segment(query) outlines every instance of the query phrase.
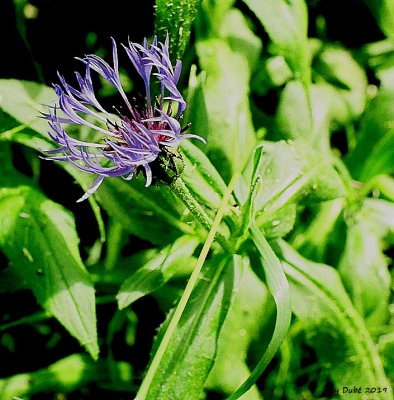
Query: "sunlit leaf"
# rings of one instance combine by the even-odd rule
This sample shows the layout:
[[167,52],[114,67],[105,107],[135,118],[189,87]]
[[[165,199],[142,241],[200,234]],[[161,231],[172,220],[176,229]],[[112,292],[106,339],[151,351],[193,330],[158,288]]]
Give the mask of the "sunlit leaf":
[[353,57],[349,51],[339,46],[325,45],[318,53],[313,63],[315,79],[326,91],[330,101],[330,107],[332,119],[339,124],[346,124],[354,120],[360,116],[364,109],[366,101],[366,91],[368,83],[366,73]]
[[341,179],[336,171],[332,166],[330,159],[315,151],[308,144],[301,142],[263,142],[262,151],[258,167],[258,173],[261,178],[261,184],[255,198],[255,207],[257,218],[257,222],[264,221],[264,213],[271,214],[287,203],[297,202],[304,198],[315,201],[329,200],[344,195],[344,187]]
[[390,243],[394,243],[394,203],[385,200],[379,199],[369,198],[364,200],[363,207],[361,212],[368,218],[368,222],[372,225],[377,235],[381,239],[386,239],[390,241]]
[[329,151],[329,127],[331,116],[330,110],[333,96],[330,90],[325,86],[312,85],[310,89],[310,93],[312,108],[312,115],[310,116],[307,94],[304,87],[298,82],[294,81],[290,81],[282,92],[276,115],[276,123],[278,131],[286,138],[294,140],[302,138],[317,150],[326,153]]
[[28,181],[20,176],[1,176],[0,209],[0,247],[10,261],[13,271],[32,290],[40,304],[58,319],[71,334],[89,351],[93,358],[97,358],[98,354],[95,308],[95,297],[93,285],[80,258],[78,246],[79,241],[75,228],[74,219],[63,207],[49,200],[36,189],[28,185]]
[[56,98],[54,90],[46,85],[39,84],[35,82],[9,79],[0,79],[0,108],[21,123],[47,137],[48,126],[47,121],[38,118],[39,111],[46,112],[45,105],[54,105]]
[[[264,323],[270,322],[275,311],[273,306],[271,306],[272,300],[265,285],[255,274],[251,269],[247,258],[243,258],[244,269],[236,296],[234,302],[224,323],[219,337],[217,354],[214,365],[208,378],[207,385],[208,389],[222,392],[229,395],[249,377],[250,371],[247,365],[248,351],[252,342],[257,340],[263,335]],[[245,400],[257,400],[261,398],[256,387],[253,387],[241,398]]]
[[[48,367],[29,373],[18,374],[4,379],[0,379],[0,400],[7,400],[23,396],[23,397],[36,394],[41,395],[44,393],[59,392],[70,392],[93,382],[101,382],[107,378],[107,366],[105,361],[94,362],[86,356],[82,354],[73,354],[56,362]],[[118,362],[115,366],[119,378],[123,378],[124,385],[126,380],[131,378],[131,374],[130,367],[125,363]]]
[[221,198],[226,190],[226,186],[222,178],[207,156],[195,145],[188,141],[183,141],[182,146],[182,150],[184,165],[184,169],[182,173],[182,179],[191,193],[199,199],[205,205],[216,211],[220,204]]
[[191,263],[194,261],[191,256],[199,242],[195,237],[182,236],[177,241],[163,249],[157,256],[150,259],[148,263],[142,266],[124,282],[117,295],[119,309],[123,309],[138,299],[156,290],[162,286],[173,276],[180,264]]
[[193,124],[193,131],[207,139],[206,149],[213,163],[225,179],[229,179],[233,172],[241,169],[247,160],[255,144],[255,136],[250,114],[248,96],[248,84],[250,76],[249,68],[246,58],[240,53],[234,52],[225,41],[217,39],[212,39],[197,42],[197,51],[201,66],[205,73],[205,80],[202,76],[200,83],[200,87],[197,89],[190,105],[191,109],[189,118]]
[[226,40],[230,46],[233,52],[243,54],[249,65],[250,70],[253,71],[256,66],[258,58],[262,49],[262,42],[253,32],[250,28],[246,19],[242,13],[237,9],[233,8],[224,14],[222,22],[219,25],[219,29],[218,36]]
[[386,36],[391,37],[394,35],[394,22],[393,24],[394,16],[394,2],[391,0],[364,0],[365,3],[370,9],[374,15],[378,24],[380,28]]
[[[210,262],[206,262],[200,279],[195,288],[178,324],[151,384],[146,399],[153,400],[176,398],[186,398],[190,400],[199,400],[204,384],[214,361],[219,333],[233,298],[235,287],[238,283],[239,275],[239,257],[235,256],[234,261],[218,256]],[[171,312],[166,321],[159,332],[153,351],[154,354],[171,318]]]
[[288,284],[279,260],[261,232],[254,222],[251,225],[251,233],[252,239],[258,251],[261,260],[261,264],[266,280],[267,286],[275,301],[276,307],[276,319],[271,339],[266,349],[259,362],[245,381],[227,400],[235,400],[239,398],[253,386],[264,371],[278,350],[284,339],[290,326],[291,318],[291,301]]

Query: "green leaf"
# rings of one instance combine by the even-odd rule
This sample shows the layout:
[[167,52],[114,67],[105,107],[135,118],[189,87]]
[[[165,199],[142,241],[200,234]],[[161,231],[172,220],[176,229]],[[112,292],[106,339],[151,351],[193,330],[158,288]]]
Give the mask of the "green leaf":
[[394,0],[364,0],[365,3],[369,8],[374,15],[379,26],[382,31],[386,36],[391,37],[394,35],[394,22],[393,24],[394,16]]
[[64,208],[48,199],[37,190],[26,184],[26,180],[17,176],[10,175],[1,177],[0,207],[0,247],[11,263],[13,272],[32,290],[38,301],[45,309],[56,317],[64,326],[89,352],[96,359],[99,351],[97,341],[94,288],[79,255],[78,244],[79,240],[75,228],[74,219]]
[[[368,82],[366,74],[362,67],[357,63],[350,52],[343,48],[337,45],[326,45],[318,53],[313,62],[315,80],[326,90],[326,96],[330,98],[331,114],[334,121],[340,124],[344,125],[357,119],[362,113],[365,107],[366,97],[366,91]],[[328,92],[332,91],[331,96]]]
[[218,1],[203,1],[201,4],[201,8],[197,16],[195,27],[196,29],[196,35],[199,40],[210,38],[218,37],[220,32],[221,25],[227,13],[233,6],[236,0],[222,0]]
[[[95,195],[99,203],[108,213],[112,217],[121,223],[122,228],[135,235],[156,244],[167,244],[173,241],[184,232],[185,233],[193,234],[194,232],[191,226],[181,220],[180,216],[183,211],[183,207],[179,204],[175,198],[170,192],[167,185],[159,184],[156,186],[145,187],[145,181],[142,176],[130,182],[126,182],[119,178],[111,179],[105,179],[98,190]],[[89,187],[93,180],[91,176],[87,176],[69,165],[65,165],[67,169],[79,182],[83,182],[82,186],[85,190]],[[147,227],[152,227],[152,229],[147,229]]]
[[389,240],[392,245],[394,242],[394,203],[380,199],[368,198],[364,200],[363,207],[361,212],[368,218],[368,222],[373,226],[374,230],[379,238]]
[[259,253],[266,280],[267,285],[276,303],[276,318],[275,325],[271,340],[266,350],[261,359],[246,381],[227,399],[229,400],[235,400],[239,398],[253,386],[264,371],[278,350],[286,335],[290,326],[291,318],[291,308],[289,288],[286,278],[284,274],[279,260],[255,223],[252,223],[250,227],[252,239]]
[[1,143],[1,140],[0,143],[0,169],[3,173],[4,174],[13,173],[16,171],[13,165],[12,160],[12,156],[11,147],[9,143]]
[[220,204],[221,199],[225,192],[227,187],[221,176],[205,154],[197,147],[189,141],[182,141],[182,150],[184,165],[184,169],[182,173],[182,179],[190,192],[202,202],[206,206],[216,211]]
[[[224,323],[219,337],[217,355],[212,369],[207,380],[206,387],[208,389],[222,392],[227,395],[231,394],[240,385],[249,377],[250,373],[247,361],[251,343],[263,335],[263,330],[269,330],[264,324],[270,323],[275,310],[271,305],[272,300],[266,286],[256,275],[251,268],[249,259],[243,256],[242,261],[244,267],[243,272],[237,293],[232,306]],[[261,397],[256,386],[254,386],[241,398],[244,400],[260,400]]]
[[252,30],[251,30],[245,17],[238,9],[233,8],[224,14],[223,20],[219,26],[218,36],[226,40],[233,52],[236,53],[243,54],[249,65],[250,71],[253,71],[255,68],[262,49],[262,43],[259,37],[254,34]]
[[26,284],[22,281],[18,277],[13,270],[13,268],[9,266],[10,267],[3,268],[0,272],[0,293],[10,293],[15,292],[26,289]]
[[391,201],[394,202],[394,178],[388,175],[382,174],[383,175],[378,175],[374,177],[370,184],[373,188],[376,188],[379,192],[381,197]]
[[25,124],[21,124],[17,121],[0,110],[0,119],[1,123],[0,128],[0,142],[10,142],[19,143],[29,147],[36,150],[41,149],[45,150],[54,148],[54,146],[51,142],[49,138],[45,138],[32,129],[28,128]]
[[[67,393],[94,382],[101,383],[107,379],[108,373],[106,360],[94,362],[87,356],[82,354],[74,354],[62,359],[47,367],[31,373],[25,373],[12,376],[4,379],[0,379],[0,400],[6,400],[15,399],[20,396],[28,396],[36,394],[41,395],[44,393],[57,392]],[[122,378],[122,384],[131,379],[131,372],[126,363],[119,362],[114,365],[117,371],[117,376]]]
[[393,155],[394,141],[394,128],[393,124],[394,116],[394,94],[392,90],[382,88],[376,98],[372,100],[364,115],[361,124],[360,134],[356,146],[347,159],[347,164],[353,178],[366,182],[377,175],[384,174],[389,174],[394,171],[394,159]]
[[[364,71],[348,51],[338,46],[323,46],[314,59],[314,78],[317,83],[310,86],[310,93],[298,82],[291,81],[286,86],[281,95],[276,117],[277,129],[289,139],[295,139],[302,138],[319,151],[328,152],[330,145],[330,130],[332,123],[343,125],[350,123],[360,116],[364,109],[366,97],[367,79]],[[312,115],[310,119],[310,111],[308,101],[308,92],[310,94]]]
[[293,204],[287,204],[283,206],[271,214],[267,213],[263,213],[259,219],[259,228],[263,231],[264,235],[267,239],[279,238],[284,236],[290,232],[293,228],[295,224],[296,220],[297,209],[296,204],[292,203]]
[[[387,387],[387,393],[375,393],[373,398],[385,400],[393,398],[390,386],[385,375],[375,346],[363,320],[354,308],[342,284],[338,274],[333,268],[323,264],[314,263],[302,257],[284,241],[280,240],[275,243],[274,247],[282,260],[282,264],[289,281],[291,292],[293,312],[301,321],[309,336],[308,343],[315,349],[321,365],[325,366],[326,373],[330,375],[337,388],[359,386],[364,387]],[[354,399],[354,394],[339,393],[343,399]]]
[[307,32],[307,8],[304,0],[244,0],[245,4],[254,12],[264,27],[271,39],[277,47],[277,53],[284,56],[296,78],[300,79],[307,89],[310,82],[310,58],[308,49]]
[[[306,195],[309,201],[323,201],[343,196],[345,192],[342,181],[335,169],[332,167],[330,158],[314,150],[304,142],[264,142],[258,168],[258,172],[262,182],[255,197],[255,206],[257,221],[259,227],[265,220],[265,215],[270,215],[286,204],[296,203]],[[246,170],[246,175],[250,174],[252,168],[250,164]]]
[[387,321],[389,312],[388,305],[390,293],[391,281],[389,272],[387,262],[382,252],[381,246],[378,238],[369,222],[370,215],[358,215],[355,222],[350,221],[348,224],[347,237],[344,252],[339,264],[339,271],[345,286],[357,310],[364,318],[368,327],[375,329]]
[[310,92],[312,111],[312,116],[310,116],[308,101],[308,96],[303,85],[299,82],[295,81],[290,81],[281,93],[280,100],[277,110],[276,119],[276,126],[278,130],[285,138],[293,140],[302,139],[307,142],[317,150],[327,154],[329,151],[329,125],[331,117],[330,109],[333,95],[331,91],[326,87],[315,85],[311,85]]
[[[156,400],[173,398],[178,399],[199,400],[203,387],[214,360],[216,352],[219,333],[233,298],[234,289],[238,282],[241,265],[239,256],[234,256],[234,260],[218,255],[209,262],[205,262],[202,275],[195,288],[178,324],[151,384],[146,399],[150,400]],[[154,355],[173,313],[170,313],[166,321],[160,330],[153,351]]]
[[117,295],[118,305],[119,309],[123,309],[138,299],[156,290],[165,284],[174,274],[181,264],[195,262],[191,257],[199,242],[195,237],[182,236],[174,242],[174,244],[168,246],[161,251],[156,257],[152,258],[149,262],[142,266],[124,282]]
[[45,113],[46,109],[43,105],[53,105],[57,99],[57,97],[53,89],[42,84],[28,81],[8,79],[0,79],[0,108],[21,123],[46,137],[48,130],[48,124],[45,120],[38,118],[40,110]]
[[225,41],[217,39],[211,39],[197,42],[196,47],[201,67],[204,71],[191,102],[189,116],[194,132],[207,139],[207,150],[210,158],[225,180],[229,180],[234,171],[238,171],[242,169],[255,145],[255,135],[251,119],[248,96],[250,73],[248,64],[243,54],[233,51]]
[[264,66],[266,77],[269,78],[270,84],[275,87],[281,86],[289,80],[292,76],[292,72],[288,66],[283,56],[274,56],[270,57],[265,61]]
[[164,40],[166,33],[168,32],[170,39],[170,55],[177,58],[181,58],[190,39],[191,26],[196,16],[197,11],[201,3],[201,0],[156,0],[156,11],[155,30],[161,40]]
[[[246,176],[252,168],[249,189],[244,178],[238,180],[236,187],[235,193],[238,201],[242,206],[243,221],[240,234],[246,238],[246,232],[249,228],[250,224],[254,219],[257,212],[261,211],[256,206],[256,196],[258,195],[262,179],[261,172],[261,162],[264,146],[260,145],[255,150],[253,160],[253,169],[250,163]],[[265,238],[277,238],[283,236],[292,230],[295,223],[296,215],[296,203],[289,202],[284,204],[278,208],[264,211],[259,213],[259,228],[263,230]]]

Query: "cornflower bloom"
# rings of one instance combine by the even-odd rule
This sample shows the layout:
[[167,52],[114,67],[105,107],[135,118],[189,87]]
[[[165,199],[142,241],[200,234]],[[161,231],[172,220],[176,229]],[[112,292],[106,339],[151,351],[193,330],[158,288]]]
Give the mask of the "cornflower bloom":
[[[201,137],[191,134],[182,134],[188,127],[182,129],[179,120],[186,107],[186,103],[177,87],[182,65],[180,60],[176,61],[175,68],[171,63],[169,53],[169,39],[168,33],[164,44],[158,41],[156,36],[150,46],[145,38],[143,45],[129,42],[127,47],[123,46],[134,67],[143,80],[146,92],[146,108],[142,110],[131,105],[120,82],[116,41],[112,38],[113,58],[113,67],[97,55],[88,55],[80,59],[86,66],[85,78],[76,72],[79,89],[70,86],[59,73],[60,84],[53,85],[58,98],[58,104],[49,108],[48,113],[41,116],[47,120],[51,130],[48,134],[60,147],[45,152],[50,160],[69,162],[81,171],[99,176],[78,202],[85,200],[98,189],[104,178],[121,176],[127,181],[143,168],[145,172],[147,187],[152,183],[152,171],[150,165],[167,146],[171,147],[178,146],[183,138],[196,138],[206,142]],[[117,89],[126,105],[126,114],[118,116],[107,112],[98,101],[93,89],[91,74],[92,69]],[[98,143],[85,142],[69,136],[64,127],[67,123],[87,126],[98,133]],[[159,80],[161,88],[160,99],[156,98],[152,106],[151,81],[152,75]],[[62,113],[59,117],[59,109]]]

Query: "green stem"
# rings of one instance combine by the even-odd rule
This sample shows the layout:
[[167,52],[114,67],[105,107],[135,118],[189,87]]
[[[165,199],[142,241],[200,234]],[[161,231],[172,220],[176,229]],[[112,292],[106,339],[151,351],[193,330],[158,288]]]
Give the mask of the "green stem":
[[339,158],[337,157],[333,157],[332,160],[333,164],[341,178],[344,184],[347,191],[347,198],[348,202],[352,203],[356,201],[357,197],[356,191],[353,182],[353,180],[346,166],[343,161]]
[[48,319],[51,317],[45,312],[40,312],[35,314],[20,318],[19,320],[14,321],[4,324],[0,326],[0,332],[4,331],[17,326],[25,324],[30,324],[43,321]]
[[[231,180],[229,185],[224,195],[217,213],[213,222],[210,227],[209,233],[202,249],[200,255],[181,298],[176,308],[172,318],[165,333],[155,354],[149,369],[136,396],[135,400],[142,400],[146,399],[150,386],[159,367],[161,361],[178,324],[195,285],[197,281],[203,265],[213,242],[226,207],[231,193],[240,174],[235,174]],[[175,186],[183,190],[180,190],[186,201],[191,201],[195,199],[191,196],[187,196],[188,191],[183,182],[181,181]]]
[[[209,232],[213,223],[210,217],[206,213],[200,204],[190,192],[183,181],[180,176],[171,183],[170,188],[174,193],[184,204],[193,215],[201,224]],[[229,245],[228,240],[222,233],[216,231],[216,240],[221,244],[222,248],[232,253],[232,250]]]

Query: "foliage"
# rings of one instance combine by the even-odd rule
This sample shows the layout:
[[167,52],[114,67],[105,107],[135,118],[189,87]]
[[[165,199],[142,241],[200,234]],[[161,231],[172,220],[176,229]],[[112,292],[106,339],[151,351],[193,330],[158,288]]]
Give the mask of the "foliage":
[[[46,399],[62,393],[90,400],[103,393],[113,400],[134,394],[138,400],[219,398],[252,400],[271,399],[392,399],[394,331],[391,263],[394,243],[394,47],[392,43],[394,6],[392,1],[364,1],[370,24],[380,28],[380,36],[350,47],[346,31],[339,40],[330,36],[332,21],[320,1],[288,0],[208,0],[157,0],[155,8],[155,32],[162,37],[169,32],[173,58],[183,56],[184,70],[181,79],[188,102],[183,124],[191,122],[191,132],[207,139],[207,145],[184,140],[179,148],[181,176],[146,188],[144,177],[106,179],[85,205],[73,204],[95,179],[65,163],[53,164],[38,157],[43,151],[54,148],[46,122],[36,117],[46,104],[53,104],[56,97],[51,86],[21,79],[0,79],[0,260],[0,294],[4,310],[0,320],[0,349],[6,360],[18,359],[19,364],[0,379],[0,398]],[[40,343],[42,354],[55,349],[44,365],[20,350],[19,341],[29,342],[24,328],[53,339]],[[30,42],[24,12],[28,2],[15,0],[16,26],[40,76],[43,72]],[[82,127],[74,126],[74,135],[83,139],[90,134]],[[32,338],[31,351],[38,346]],[[64,190],[60,196],[52,188]],[[59,341],[69,343],[63,349]]]

